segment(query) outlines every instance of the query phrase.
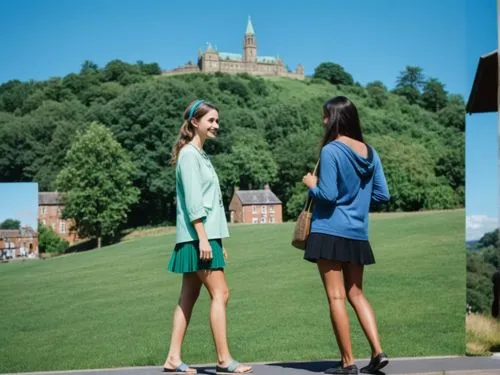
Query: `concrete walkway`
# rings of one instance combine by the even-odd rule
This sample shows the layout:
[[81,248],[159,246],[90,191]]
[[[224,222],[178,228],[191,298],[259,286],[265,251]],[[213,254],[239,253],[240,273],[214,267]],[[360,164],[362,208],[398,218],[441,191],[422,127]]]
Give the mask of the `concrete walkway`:
[[[465,375],[469,374],[482,375],[500,375],[500,354],[489,357],[431,357],[399,358],[391,359],[389,364],[378,375],[416,374],[435,375]],[[254,367],[254,375],[289,375],[322,374],[325,369],[338,365],[339,361],[317,361],[315,362],[278,362],[256,363],[250,364]],[[67,371],[47,372],[17,373],[27,375],[53,375],[57,374],[80,375],[92,375],[96,374],[113,375],[158,375],[162,373],[162,368],[157,366],[140,367]],[[198,370],[198,374],[215,375],[214,364],[209,365],[191,365]],[[357,360],[359,369],[367,364],[369,360]]]

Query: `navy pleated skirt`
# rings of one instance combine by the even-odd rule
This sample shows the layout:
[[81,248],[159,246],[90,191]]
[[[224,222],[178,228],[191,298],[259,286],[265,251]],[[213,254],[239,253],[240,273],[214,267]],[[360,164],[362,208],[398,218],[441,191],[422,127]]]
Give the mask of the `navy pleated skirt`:
[[374,255],[370,244],[368,240],[358,240],[320,233],[311,233],[308,238],[304,255],[304,259],[315,263],[320,259],[351,263],[361,265],[367,265],[375,263]]

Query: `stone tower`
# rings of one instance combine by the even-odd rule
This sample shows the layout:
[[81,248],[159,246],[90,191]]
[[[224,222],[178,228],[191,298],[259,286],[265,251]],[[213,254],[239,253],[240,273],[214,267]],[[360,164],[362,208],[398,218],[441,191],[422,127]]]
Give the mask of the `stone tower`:
[[203,72],[215,72],[220,70],[219,61],[219,57],[217,51],[214,50],[211,44],[212,43],[208,43],[208,47],[203,56],[202,69]]
[[245,35],[244,39],[243,54],[243,62],[248,63],[255,63],[257,55],[257,47],[256,43],[254,30],[251,21],[250,16],[249,16]]

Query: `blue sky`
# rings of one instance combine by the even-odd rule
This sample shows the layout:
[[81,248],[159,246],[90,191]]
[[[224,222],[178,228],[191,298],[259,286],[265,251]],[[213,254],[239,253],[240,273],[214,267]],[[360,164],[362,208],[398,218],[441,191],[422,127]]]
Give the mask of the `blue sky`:
[[[479,239],[485,232],[498,228],[499,203],[498,157],[498,113],[486,113],[484,114],[474,114],[466,116],[466,213],[467,217],[466,228],[466,240]],[[498,45],[497,39],[496,0],[484,0],[479,2],[480,7],[476,7],[471,2],[467,5],[466,54],[466,62],[467,72],[466,81],[469,91],[472,86],[478,62],[480,56],[495,50]]]
[[292,69],[300,62],[304,65],[306,74],[312,74],[316,66],[323,61],[333,61],[340,64],[363,84],[377,79],[392,87],[398,74],[407,64],[420,65],[426,73],[443,81],[449,90],[465,95],[468,89],[465,80],[465,0],[422,0],[415,2],[394,0],[372,1],[351,1],[313,0],[304,5],[294,6],[288,1],[265,1],[257,0],[249,2],[221,1],[206,2],[195,0],[189,2],[158,0],[44,0],[18,0],[0,2],[0,31],[2,37],[2,50],[7,58],[1,59],[0,82],[15,78],[22,79],[45,79],[51,76],[59,76],[78,71],[82,62],[89,58],[101,66],[112,60],[158,62],[163,69],[170,69],[196,59],[198,48],[206,48],[206,42],[210,42],[223,52],[241,52],[248,14],[251,16],[257,39],[259,55],[280,55]]
[[2,222],[6,219],[10,218],[20,221],[22,226],[29,226],[37,231],[38,204],[38,183],[0,183],[0,222]]
[[[198,49],[210,42],[221,52],[241,52],[243,38],[249,14],[255,29],[259,55],[279,55],[293,70],[298,63],[304,64],[305,74],[312,74],[316,66],[325,61],[340,63],[361,85],[378,79],[392,89],[399,73],[408,65],[419,65],[427,76],[438,78],[448,91],[468,98],[479,56],[496,49],[496,0],[434,0],[402,1],[398,0],[364,1],[310,0],[306,5],[294,6],[288,1],[256,1],[249,2],[221,1],[205,2],[193,0],[188,3],[174,0],[44,0],[19,0],[0,2],[0,34],[2,38],[2,57],[0,61],[0,83],[11,79],[40,80],[79,71],[81,63],[88,58],[102,67],[111,60],[158,62],[163,69],[172,69],[196,58]],[[496,115],[467,116],[467,215],[498,220],[497,121]]]

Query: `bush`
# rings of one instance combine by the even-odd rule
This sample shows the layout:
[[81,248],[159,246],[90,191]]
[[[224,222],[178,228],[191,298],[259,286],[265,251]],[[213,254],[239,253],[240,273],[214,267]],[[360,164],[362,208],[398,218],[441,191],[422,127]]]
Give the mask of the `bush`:
[[55,231],[51,228],[39,223],[38,230],[39,248],[40,252],[57,253],[63,253],[65,249],[69,246],[68,242],[60,238]]

